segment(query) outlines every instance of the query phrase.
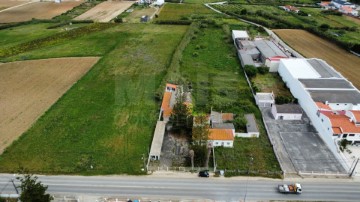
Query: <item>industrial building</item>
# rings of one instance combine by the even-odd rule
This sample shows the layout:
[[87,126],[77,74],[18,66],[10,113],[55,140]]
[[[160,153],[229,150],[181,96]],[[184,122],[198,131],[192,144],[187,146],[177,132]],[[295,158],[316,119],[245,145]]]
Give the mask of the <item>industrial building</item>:
[[268,67],[270,72],[276,72],[278,68],[280,60],[288,57],[274,42],[264,39],[251,41],[246,31],[233,30],[233,35],[234,44],[237,49],[237,53],[242,66],[249,65],[256,66],[256,67],[264,65]]
[[289,88],[294,97],[297,98],[299,103],[310,119],[312,123],[319,133],[321,137],[335,155],[339,155],[337,143],[340,139],[345,139],[352,143],[360,143],[360,91],[354,87],[352,83],[348,81],[338,72],[324,61],[319,59],[287,59],[281,60],[278,71],[283,80]]

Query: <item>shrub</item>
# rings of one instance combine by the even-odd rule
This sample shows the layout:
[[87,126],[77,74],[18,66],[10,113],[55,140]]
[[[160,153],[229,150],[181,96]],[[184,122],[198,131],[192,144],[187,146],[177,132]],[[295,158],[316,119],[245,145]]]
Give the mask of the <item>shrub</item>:
[[256,76],[257,72],[257,71],[256,67],[255,67],[251,65],[245,65],[244,69],[245,71],[245,72],[249,78],[252,78]]
[[265,66],[260,66],[262,67],[258,67],[257,70],[258,73],[263,75],[269,72],[269,68]]
[[329,29],[331,27],[327,24],[322,24],[318,27],[322,30],[325,31]]

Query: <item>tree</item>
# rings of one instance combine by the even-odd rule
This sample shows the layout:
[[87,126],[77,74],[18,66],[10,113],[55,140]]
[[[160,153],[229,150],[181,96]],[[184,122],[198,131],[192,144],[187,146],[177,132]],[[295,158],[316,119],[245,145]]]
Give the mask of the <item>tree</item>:
[[208,139],[209,133],[209,126],[207,123],[207,118],[205,114],[200,114],[194,118],[194,122],[195,122],[192,128],[192,138],[194,143],[199,145],[201,146],[204,142],[206,143]]
[[49,202],[52,200],[52,196],[49,195],[51,194],[46,194],[46,190],[48,189],[48,186],[44,186],[41,182],[37,182],[38,177],[34,176],[31,174],[24,174],[24,176],[22,177],[17,177],[18,181],[19,179],[21,183],[22,184],[18,187],[22,189],[21,190],[20,200],[26,202]]
[[170,117],[170,121],[172,124],[173,129],[178,130],[187,129],[185,130],[190,130],[192,127],[192,117],[191,112],[192,114],[191,104],[184,102],[186,101],[185,92],[184,94],[180,88],[176,96],[176,103],[175,103]]
[[257,70],[255,66],[249,65],[245,65],[245,66],[244,68],[246,73],[249,78],[252,78],[256,76],[257,72]]

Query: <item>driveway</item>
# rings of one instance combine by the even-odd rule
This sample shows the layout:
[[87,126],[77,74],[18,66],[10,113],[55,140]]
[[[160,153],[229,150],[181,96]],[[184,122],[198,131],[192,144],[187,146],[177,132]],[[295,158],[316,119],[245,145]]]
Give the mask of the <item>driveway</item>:
[[328,148],[327,146],[319,136],[315,128],[310,124],[309,120],[305,115],[301,121],[275,120],[271,113],[271,108],[261,108],[262,114],[268,129],[268,133],[274,144],[275,151],[279,157],[280,163],[285,171],[288,173],[297,172],[309,172],[346,173],[346,170],[344,169],[339,161]]

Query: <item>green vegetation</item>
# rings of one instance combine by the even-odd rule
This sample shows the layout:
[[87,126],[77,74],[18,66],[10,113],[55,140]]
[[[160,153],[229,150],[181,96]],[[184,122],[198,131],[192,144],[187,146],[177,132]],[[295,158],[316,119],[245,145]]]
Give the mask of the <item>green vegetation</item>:
[[18,180],[20,180],[21,184],[19,187],[21,189],[21,193],[19,199],[20,201],[35,202],[50,202],[53,198],[51,195],[46,193],[46,191],[48,188],[48,186],[44,186],[39,180],[38,182],[38,177],[30,174],[24,174],[24,176],[22,177],[17,177]]
[[[112,28],[103,31],[99,31],[104,39],[113,34],[117,36],[115,44],[111,44],[112,48],[107,50],[102,59],[55,104],[24,134],[0,155],[0,172],[16,172],[19,167],[23,167],[32,172],[43,173],[49,173],[106,174],[124,173],[133,174],[143,174],[144,163],[150,143],[158,114],[159,106],[155,101],[154,95],[167,70],[169,62],[175,49],[180,41],[187,28],[183,26],[177,26],[142,24],[128,24],[120,25],[112,24]],[[55,49],[63,44],[50,45]],[[54,50],[53,55],[62,55]],[[65,40],[64,43],[72,43]],[[58,49],[59,53],[64,49]]]
[[289,90],[284,84],[284,83],[281,78],[277,73],[267,73],[265,74],[257,74],[251,81],[258,87],[259,91],[264,92],[273,92],[275,95],[275,97],[279,96],[283,96],[287,97],[292,96],[292,95]]
[[[273,152],[261,119],[261,113],[254,103],[253,98],[239,63],[232,43],[230,31],[228,24],[218,25],[220,24],[202,21],[200,28],[196,33],[189,44],[184,51],[181,66],[181,73],[186,80],[190,83],[193,89],[194,109],[196,113],[209,113],[212,106],[214,110],[226,112],[234,112],[238,117],[242,117],[246,113],[255,113],[261,134],[259,138],[236,138],[234,149],[220,148],[216,148],[215,150],[218,169],[239,169],[244,170],[248,168],[245,160],[252,156],[255,160],[252,169],[272,171],[280,171],[280,168]],[[195,156],[195,166],[202,166],[203,160],[197,159],[196,154],[204,156],[206,152],[199,148],[194,146]],[[240,119],[238,126],[242,127]]]
[[210,15],[214,15],[214,12],[208,8],[201,4],[180,4],[166,3],[161,10],[161,11],[156,20],[157,21],[170,21],[181,20],[188,21],[194,19],[200,19],[198,18],[205,19],[207,15],[208,16]]
[[322,10],[318,8],[299,7],[301,11],[309,15],[304,16],[294,13],[285,11],[277,6],[265,5],[252,5],[231,4],[227,5],[213,5],[213,7],[222,11],[230,15],[237,16],[242,18],[265,26],[271,28],[289,28],[304,29],[319,36],[323,37],[347,49],[351,49],[356,50],[360,48],[360,29],[359,24],[346,18],[346,16],[334,15],[322,12]]
[[60,42],[65,42],[68,40],[80,37],[90,33],[99,31],[107,29],[113,26],[112,24],[91,24],[91,25],[70,30],[71,31],[57,33],[47,37],[43,38],[36,39],[7,48],[3,49],[0,49],[0,57],[7,57],[11,56],[32,50],[52,45],[62,43]]

